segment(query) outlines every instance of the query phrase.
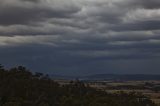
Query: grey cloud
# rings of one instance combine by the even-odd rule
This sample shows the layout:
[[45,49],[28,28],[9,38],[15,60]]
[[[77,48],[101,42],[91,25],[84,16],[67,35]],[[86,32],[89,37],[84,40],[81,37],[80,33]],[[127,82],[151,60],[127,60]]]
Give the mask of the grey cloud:
[[147,2],[144,0],[138,0],[140,1],[135,1],[135,5],[140,5],[145,8],[154,9],[159,8],[160,2],[160,1],[156,0],[148,0]]
[[[80,8],[72,5],[68,6],[68,3],[66,6],[65,4],[57,6],[53,2],[53,7],[49,6],[52,5],[44,1],[42,2],[43,1],[36,2],[36,1],[28,3],[25,2],[31,0],[13,0],[16,2],[11,3],[6,1],[8,1],[8,0],[5,1],[1,1],[0,6],[0,25],[6,25],[23,24],[33,24],[38,21],[44,21],[46,19],[54,17],[55,18],[64,18],[68,17],[72,14],[77,12],[81,9]],[[55,7],[57,8],[54,8]]]
[[40,0],[22,0],[20,1],[30,2],[34,2],[35,3],[40,2]]
[[[67,33],[71,34],[72,32],[76,36],[80,31],[84,35],[100,33],[104,33],[111,30],[114,31],[128,31],[155,30],[159,30],[159,20],[155,20],[155,17],[160,17],[157,11],[153,12],[156,8],[147,8],[147,5],[152,5],[157,4],[157,1],[153,1],[149,3],[142,0],[138,1],[125,0],[117,1],[116,0],[110,1],[89,1],[85,0],[80,2],[75,0],[64,2],[55,0],[51,0],[45,1],[41,0],[33,2],[26,0],[14,0],[16,3],[10,3],[9,0],[6,0],[6,2],[2,1],[1,5],[0,18],[1,30],[2,28],[0,35],[43,35],[50,34],[52,35],[59,34],[63,35]],[[140,11],[142,8],[147,15],[149,11],[150,15],[146,20],[146,16],[142,17],[143,13],[137,13],[138,8]],[[128,18],[127,14],[129,14],[129,18],[132,12],[137,16],[133,16],[135,21],[134,23],[132,19]],[[130,22],[126,22],[128,23],[123,22],[125,18]],[[56,30],[61,28],[59,27],[63,27],[61,31]],[[65,26],[66,31],[63,32]],[[154,16],[151,14],[158,14]],[[143,18],[140,21],[139,18]],[[18,27],[21,25],[23,27]]]
[[144,31],[155,30],[159,30],[160,28],[160,21],[154,20],[151,21],[151,20],[147,21],[140,21],[133,23],[124,24],[116,25],[112,26],[110,29],[114,31]]
[[[115,50],[115,48],[109,49],[111,50],[107,49],[111,53],[110,55],[102,54],[106,51],[100,50],[97,51],[92,49],[91,51],[85,50],[82,45],[82,47],[77,48],[85,51],[84,52],[83,54],[81,51],[77,51],[77,49],[74,49],[70,50],[66,48],[66,46],[60,48],[58,47],[49,46],[45,45],[33,45],[22,46],[16,47],[9,47],[5,48],[1,47],[0,50],[1,50],[0,55],[1,59],[0,63],[8,65],[6,66],[9,67],[16,65],[24,65],[33,70],[47,73],[58,74],[63,74],[78,75],[83,74],[81,75],[92,73],[144,73],[159,73],[158,68],[159,70],[159,66],[157,62],[159,62],[159,58],[156,56],[152,56],[154,52],[158,53],[160,51],[159,48],[155,49],[151,48],[149,50],[146,46],[146,49],[139,48],[131,49],[126,50],[126,48],[120,48]],[[140,70],[140,68],[145,68],[145,64],[147,64],[148,69],[144,70]],[[78,46],[76,44],[72,45],[76,47]],[[152,71],[149,69],[154,69],[154,72]],[[104,46],[105,50],[106,50],[105,46]],[[95,48],[93,49],[97,49],[99,48]],[[126,67],[127,69],[123,68]],[[152,63],[155,62],[155,64]]]
[[[160,19],[160,2],[157,0],[107,0],[57,0],[12,0],[6,0],[4,1],[0,1],[0,53],[1,63],[7,64],[9,66],[19,64],[25,65],[33,69],[43,71],[46,67],[50,73],[53,69],[55,73],[64,74],[62,73],[70,74],[74,72],[78,74],[87,74],[91,72],[98,73],[101,69],[100,73],[110,72],[115,71],[115,72],[132,73],[135,68],[136,72],[149,73],[151,69],[155,69],[155,73],[159,73],[158,70],[160,68],[158,64],[160,57]],[[145,68],[146,63],[150,68]]]

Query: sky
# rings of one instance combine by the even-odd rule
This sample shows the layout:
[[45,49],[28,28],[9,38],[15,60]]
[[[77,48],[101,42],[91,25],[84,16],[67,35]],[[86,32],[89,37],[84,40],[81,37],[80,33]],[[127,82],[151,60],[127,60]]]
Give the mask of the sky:
[[88,0],[0,0],[0,64],[1,64],[7,67],[11,67],[21,65],[25,66],[34,72],[39,72],[62,75],[84,75],[108,73],[129,74],[160,74],[160,0]]

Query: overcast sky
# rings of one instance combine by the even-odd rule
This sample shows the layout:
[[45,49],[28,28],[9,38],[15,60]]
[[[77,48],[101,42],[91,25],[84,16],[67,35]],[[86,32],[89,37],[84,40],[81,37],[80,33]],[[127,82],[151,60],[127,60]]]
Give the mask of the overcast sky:
[[0,63],[8,67],[22,65],[27,67],[32,70],[46,73],[66,75],[82,75],[91,74],[110,73],[149,74],[160,74],[160,0],[0,0]]

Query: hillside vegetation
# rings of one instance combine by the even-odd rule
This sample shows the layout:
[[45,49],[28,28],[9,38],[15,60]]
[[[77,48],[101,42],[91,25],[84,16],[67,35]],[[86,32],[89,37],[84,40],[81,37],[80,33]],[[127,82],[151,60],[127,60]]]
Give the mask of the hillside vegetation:
[[104,92],[105,91],[99,91],[88,86],[77,80],[78,81],[73,81],[68,85],[60,85],[56,82],[48,77],[48,75],[44,75],[41,73],[32,73],[24,67],[21,66],[9,69],[10,70],[4,69],[1,65],[0,67],[0,106],[156,106],[150,99],[146,97],[141,94],[133,92],[129,93],[127,93],[121,92],[112,94]]

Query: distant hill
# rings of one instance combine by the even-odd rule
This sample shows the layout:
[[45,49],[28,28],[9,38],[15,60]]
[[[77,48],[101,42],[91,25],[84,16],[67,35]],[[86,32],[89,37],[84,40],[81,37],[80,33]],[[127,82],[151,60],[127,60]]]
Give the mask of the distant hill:
[[82,76],[75,76],[77,77],[71,76],[66,76],[54,75],[50,76],[54,79],[61,79],[72,80],[76,79],[85,80],[113,80],[111,81],[116,80],[121,80],[119,81],[123,80],[121,81],[132,80],[136,80],[134,81],[139,80],[160,80],[160,75],[156,75],[142,74],[94,74],[96,75]]
[[125,80],[123,81],[128,80],[160,80],[160,75],[155,75],[141,74],[95,74],[97,75],[86,76],[85,79],[88,80]]
[[53,79],[57,79],[60,80],[58,79],[67,80],[73,80],[81,78],[82,77],[71,76],[59,75],[53,74],[48,76],[51,76],[49,77]]

